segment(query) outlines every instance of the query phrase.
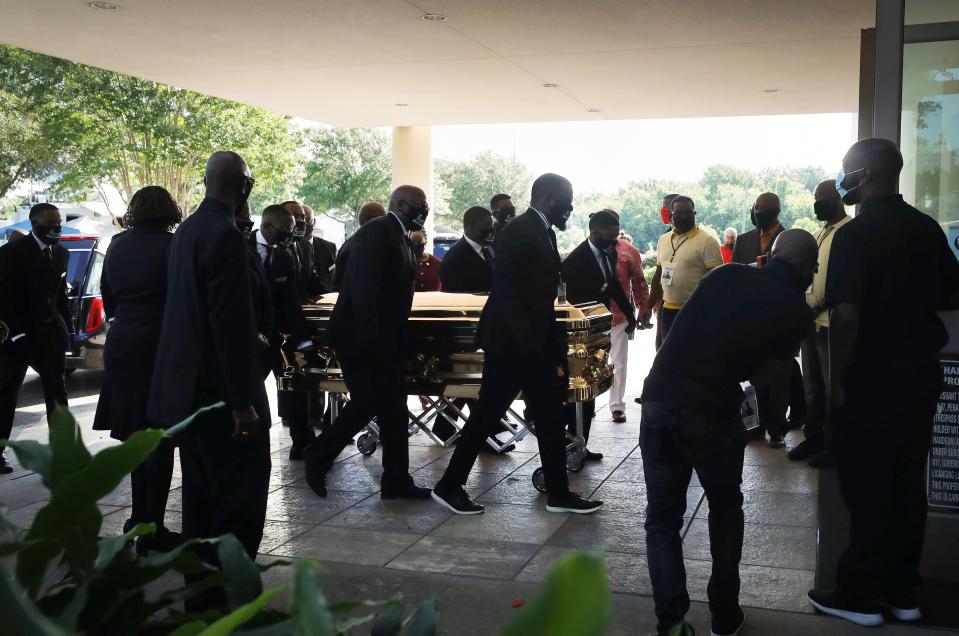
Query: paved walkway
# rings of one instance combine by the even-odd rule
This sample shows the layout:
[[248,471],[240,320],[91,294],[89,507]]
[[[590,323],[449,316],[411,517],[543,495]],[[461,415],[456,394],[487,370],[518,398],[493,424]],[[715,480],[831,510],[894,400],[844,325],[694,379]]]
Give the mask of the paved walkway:
[[[539,464],[532,435],[506,456],[481,456],[467,487],[488,508],[483,516],[458,517],[433,502],[381,501],[379,497],[380,456],[364,457],[352,447],[343,453],[329,476],[330,497],[320,500],[305,485],[303,465],[288,460],[289,431],[277,425],[271,430],[273,464],[262,559],[308,557],[328,563],[329,595],[334,599],[382,598],[400,589],[411,600],[440,596],[443,631],[452,634],[492,634],[508,618],[513,598],[528,598],[556,560],[576,549],[594,550],[604,555],[612,590],[616,593],[614,634],[637,634],[652,630],[654,622],[642,524],[646,499],[642,458],[638,449],[639,407],[630,403],[627,424],[612,424],[603,398],[591,436],[590,448],[607,457],[570,477],[574,489],[607,502],[603,512],[590,516],[545,513],[544,497],[534,490],[529,477]],[[811,613],[804,594],[813,584],[816,559],[818,473],[788,461],[784,452],[755,441],[746,450],[744,476],[746,527],[742,566],[742,602],[754,623],[744,634],[843,634],[862,630]],[[708,505],[695,477],[688,490],[687,520],[683,532],[689,588],[698,629],[708,634],[708,611],[703,604],[710,566],[707,523]],[[0,481],[0,501],[9,505],[14,522],[28,525],[48,494],[37,477],[19,469]],[[97,449],[111,443],[105,435],[91,430],[99,377],[94,373],[79,373],[71,378],[71,404],[89,444]],[[431,486],[444,471],[450,450],[435,447],[424,434],[411,437],[410,460],[418,484]],[[37,378],[31,375],[17,416],[14,438],[46,439],[46,430]],[[118,534],[129,513],[129,483],[102,501],[105,535]],[[633,344],[630,384],[636,394],[652,357],[651,334],[644,333]],[[172,530],[180,527],[179,475],[177,470],[166,523]],[[917,633],[914,629],[890,627],[887,633]],[[272,570],[270,578],[285,580],[289,574]]]

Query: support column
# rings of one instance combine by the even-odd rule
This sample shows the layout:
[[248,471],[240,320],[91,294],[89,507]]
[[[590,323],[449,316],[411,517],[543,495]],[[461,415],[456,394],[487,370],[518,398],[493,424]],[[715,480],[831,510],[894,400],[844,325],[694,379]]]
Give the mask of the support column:
[[[426,193],[427,199],[432,211],[434,205],[432,135],[432,128],[428,126],[393,127],[392,146],[392,188],[402,185],[411,185],[419,187]],[[428,250],[432,249],[434,218],[431,212],[425,227],[429,237]]]

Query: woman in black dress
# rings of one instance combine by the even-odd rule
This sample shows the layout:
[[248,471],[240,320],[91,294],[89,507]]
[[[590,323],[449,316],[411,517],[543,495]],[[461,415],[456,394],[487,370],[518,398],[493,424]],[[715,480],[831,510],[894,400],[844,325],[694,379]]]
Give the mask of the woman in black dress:
[[[94,430],[111,430],[111,437],[124,441],[135,431],[147,428],[146,410],[166,296],[167,264],[173,229],[182,219],[181,211],[169,192],[158,186],[148,186],[135,193],[131,199],[123,223],[125,230],[114,237],[106,252],[102,276],[102,291],[107,318],[110,322],[104,353],[105,375],[94,423]],[[168,531],[163,523],[174,467],[174,447],[166,438],[149,458],[132,473],[132,515],[125,525],[125,532],[138,523],[156,523],[157,531],[154,535],[141,537],[137,543],[138,552],[150,550],[167,551],[181,542],[180,534]]]

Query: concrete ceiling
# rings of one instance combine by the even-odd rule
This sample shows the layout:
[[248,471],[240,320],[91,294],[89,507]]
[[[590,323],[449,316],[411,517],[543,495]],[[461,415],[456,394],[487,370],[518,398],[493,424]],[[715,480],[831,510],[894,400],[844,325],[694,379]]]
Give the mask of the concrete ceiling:
[[[341,126],[375,126],[853,112],[858,109],[859,33],[874,23],[875,0],[428,0],[261,0],[112,0],[121,7],[116,11],[92,10],[86,0],[0,0],[0,41],[68,59],[256,105],[300,117]],[[447,22],[424,22],[426,12],[446,15]]]

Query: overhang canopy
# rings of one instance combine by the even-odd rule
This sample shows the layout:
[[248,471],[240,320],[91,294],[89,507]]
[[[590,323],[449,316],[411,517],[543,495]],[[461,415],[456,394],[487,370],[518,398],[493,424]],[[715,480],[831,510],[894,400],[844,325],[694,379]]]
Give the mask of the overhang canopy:
[[[117,10],[94,9],[84,0],[0,0],[0,41],[76,61],[339,126],[379,126],[851,112],[858,110],[859,32],[874,23],[875,0],[432,0],[426,5],[404,0],[116,0]],[[446,15],[447,21],[424,21],[426,13]]]

